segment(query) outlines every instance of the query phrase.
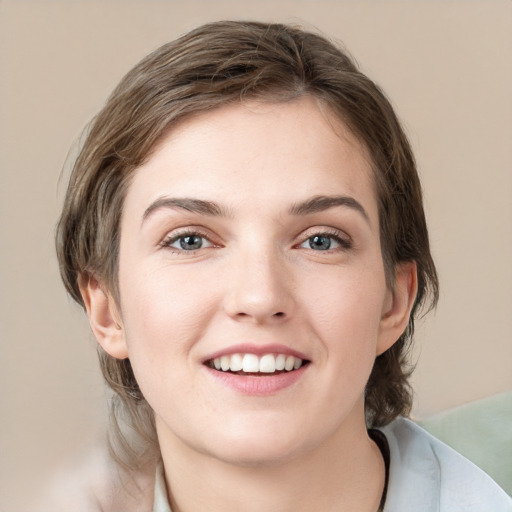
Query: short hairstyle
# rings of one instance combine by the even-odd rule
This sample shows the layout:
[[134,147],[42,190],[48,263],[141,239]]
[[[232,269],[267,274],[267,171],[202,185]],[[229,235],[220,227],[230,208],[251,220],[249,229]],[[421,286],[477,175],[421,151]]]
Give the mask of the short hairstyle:
[[[421,309],[427,310],[435,306],[438,296],[438,279],[430,251],[420,183],[410,144],[388,100],[376,84],[360,71],[345,51],[318,34],[293,26],[255,22],[223,21],[204,25],[161,47],[146,57],[124,77],[91,124],[73,168],[56,234],[56,243],[61,275],[67,289],[75,301],[84,306],[78,285],[93,275],[108,288],[119,305],[118,266],[120,235],[120,221],[125,195],[134,171],[150,157],[157,143],[174,124],[188,116],[246,100],[285,102],[308,95],[317,99],[341,120],[366,148],[371,158],[374,183],[378,202],[381,248],[388,286],[393,287],[396,266],[402,262],[417,262],[418,290],[407,329],[393,346],[377,358],[365,390],[365,403],[368,426],[386,425],[398,415],[409,415],[413,395],[407,381],[412,367],[407,356],[415,321]],[[147,439],[155,439],[151,411],[139,388],[128,359],[116,360],[99,348],[100,362],[105,379],[117,396],[113,406],[128,412],[128,418],[137,431]]]

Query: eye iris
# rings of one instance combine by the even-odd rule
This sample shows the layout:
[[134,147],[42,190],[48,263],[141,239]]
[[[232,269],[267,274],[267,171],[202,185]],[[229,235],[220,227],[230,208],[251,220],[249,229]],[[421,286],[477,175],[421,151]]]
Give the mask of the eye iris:
[[331,245],[331,239],[327,236],[318,235],[311,237],[309,240],[309,244],[312,249],[321,250],[326,250],[330,249]]
[[202,239],[200,236],[196,235],[188,235],[180,238],[180,247],[185,250],[193,250],[201,248],[202,244]]

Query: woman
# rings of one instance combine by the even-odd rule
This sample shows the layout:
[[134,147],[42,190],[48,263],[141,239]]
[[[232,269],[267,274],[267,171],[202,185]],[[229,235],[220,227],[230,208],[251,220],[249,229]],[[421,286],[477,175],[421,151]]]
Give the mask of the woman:
[[[74,168],[56,238],[62,277],[71,296],[85,308],[98,343],[103,374],[114,391],[115,455],[125,468],[122,479],[156,474],[156,480],[102,499],[104,508],[167,511],[263,510],[288,511],[511,510],[508,498],[485,474],[405,419],[411,405],[406,354],[418,313],[435,305],[438,293],[437,275],[430,253],[418,175],[409,145],[391,106],[377,86],[357,69],[350,58],[322,37],[289,26],[222,21],[201,27],[145,57],[121,82],[92,124]],[[123,413],[138,439],[128,438],[119,424]]]

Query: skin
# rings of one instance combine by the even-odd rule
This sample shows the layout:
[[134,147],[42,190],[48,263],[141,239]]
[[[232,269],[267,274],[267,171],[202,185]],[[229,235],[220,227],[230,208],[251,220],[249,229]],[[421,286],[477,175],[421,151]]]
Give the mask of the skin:
[[[92,277],[82,288],[93,331],[102,347],[116,358],[130,358],[139,385],[154,411],[173,511],[258,510],[288,511],[315,510],[377,510],[384,482],[384,465],[379,451],[367,435],[364,417],[364,390],[376,356],[391,347],[405,329],[416,292],[416,272],[414,262],[398,266],[393,291],[387,287],[380,245],[377,202],[368,152],[338,119],[328,113],[316,100],[306,97],[289,103],[231,105],[186,120],[167,133],[148,161],[136,171],[126,198],[122,217],[119,278],[120,304],[116,305],[108,291]],[[298,380],[288,387],[263,396],[249,396],[221,383],[204,364],[205,358],[240,342],[259,346],[275,342],[303,353],[309,362]],[[212,215],[163,204],[162,198],[191,198],[216,203],[221,214]],[[290,209],[319,196],[350,198],[348,203],[298,214]],[[183,235],[201,235],[202,248],[192,251],[182,249]],[[330,248],[322,251],[310,241],[319,234]]]

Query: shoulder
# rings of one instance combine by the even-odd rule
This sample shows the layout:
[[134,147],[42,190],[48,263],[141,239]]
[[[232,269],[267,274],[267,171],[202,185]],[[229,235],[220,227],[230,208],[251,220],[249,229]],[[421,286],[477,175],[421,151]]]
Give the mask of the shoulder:
[[512,499],[486,474],[472,463],[411,421],[403,418],[399,418],[380,430],[385,434],[390,450],[390,471],[385,512],[400,512],[405,510],[448,512],[512,512]]

